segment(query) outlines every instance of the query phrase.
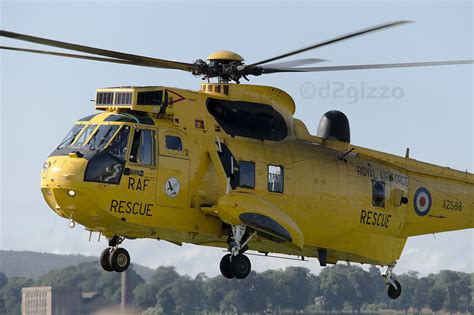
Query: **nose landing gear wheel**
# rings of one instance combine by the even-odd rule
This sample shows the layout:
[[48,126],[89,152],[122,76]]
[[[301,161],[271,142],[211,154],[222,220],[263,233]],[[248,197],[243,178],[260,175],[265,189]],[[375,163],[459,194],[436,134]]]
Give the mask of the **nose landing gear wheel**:
[[243,279],[247,277],[249,274],[251,270],[251,263],[248,257],[242,254],[233,257],[232,258],[230,266],[231,271],[235,278],[239,279]]
[[101,266],[105,271],[109,272],[113,271],[113,269],[109,262],[110,256],[111,248],[107,248],[101,253],[99,261]]
[[128,251],[123,248],[115,248],[110,254],[109,263],[113,270],[117,272],[123,272],[128,269],[128,268],[130,264],[130,256],[128,252]]
[[400,284],[398,281],[394,280],[393,279],[394,284],[390,283],[387,283],[388,288],[387,289],[387,293],[390,299],[397,299],[401,294],[402,289]]
[[230,279],[234,278],[234,276],[231,269],[231,254],[228,254],[223,257],[222,258],[220,262],[220,269],[222,276],[223,276],[228,279]]

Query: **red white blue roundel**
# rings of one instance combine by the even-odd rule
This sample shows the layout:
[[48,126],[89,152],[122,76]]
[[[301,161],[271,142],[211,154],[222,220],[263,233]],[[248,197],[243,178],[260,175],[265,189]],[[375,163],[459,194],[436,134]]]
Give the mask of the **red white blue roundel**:
[[415,212],[420,216],[424,216],[428,214],[431,208],[432,202],[431,194],[430,193],[426,188],[422,187],[419,187],[415,193],[414,198],[414,204]]

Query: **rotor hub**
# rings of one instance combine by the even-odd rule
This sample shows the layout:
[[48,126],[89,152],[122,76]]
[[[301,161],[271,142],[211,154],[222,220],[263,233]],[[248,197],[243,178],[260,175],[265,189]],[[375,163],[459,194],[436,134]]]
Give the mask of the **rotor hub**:
[[238,83],[243,76],[245,79],[245,74],[241,70],[244,63],[243,57],[236,53],[231,51],[221,50],[210,54],[207,58],[208,62],[200,59],[195,62],[195,64],[198,68],[197,70],[192,72],[196,75],[204,77],[202,79],[208,79],[217,77],[219,80],[219,82],[225,82],[234,81]]
[[210,54],[207,58],[207,60],[212,61],[222,61],[220,62],[227,61],[238,61],[242,62],[244,61],[243,57],[236,53],[231,51],[221,50],[220,50]]

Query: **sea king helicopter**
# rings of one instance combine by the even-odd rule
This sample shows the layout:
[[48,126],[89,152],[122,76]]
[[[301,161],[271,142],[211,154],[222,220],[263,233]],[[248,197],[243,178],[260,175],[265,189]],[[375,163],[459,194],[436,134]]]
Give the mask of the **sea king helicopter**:
[[389,298],[396,299],[401,293],[401,286],[392,272],[409,236],[473,228],[474,182],[473,174],[414,160],[356,146],[351,143],[348,118],[340,111],[330,111],[322,116],[316,135],[311,135],[302,121],[294,117],[295,103],[287,93],[275,87],[240,84],[241,80],[252,76],[279,73],[337,71],[470,64],[473,60],[331,66],[306,66],[322,60],[308,59],[274,62],[284,58],[349,39],[403,24],[408,21],[396,21],[354,32],[247,65],[239,54],[228,51],[217,51],[206,59],[189,63],[172,61],[85,46],[0,30],[3,37],[90,54],[75,54],[4,46],[0,49],[138,66],[187,71],[205,80],[198,91],[161,86],[99,88],[96,93],[95,106],[101,112],[80,119],[45,161],[41,174],[41,191],[49,207],[58,215],[69,220],[72,227],[77,222],[91,232],[99,232],[107,238],[109,246],[100,255],[100,263],[105,271],[124,272],[130,264],[130,254],[121,245],[124,240],[145,238],[165,240],[178,245],[184,243],[225,248],[228,252],[219,263],[223,277],[243,279],[251,272],[251,263],[245,253],[249,250],[265,254],[274,253],[317,258],[321,266],[342,261],[377,265],[388,268],[383,273]]

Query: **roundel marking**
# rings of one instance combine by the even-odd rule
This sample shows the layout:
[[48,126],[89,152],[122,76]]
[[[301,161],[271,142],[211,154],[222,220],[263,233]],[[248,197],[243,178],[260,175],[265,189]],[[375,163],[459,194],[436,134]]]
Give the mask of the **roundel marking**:
[[424,216],[428,214],[431,208],[432,202],[432,198],[430,193],[427,188],[421,187],[416,190],[414,197],[414,208],[416,213],[420,216]]
[[176,197],[179,193],[180,189],[180,184],[178,179],[174,177],[170,177],[166,182],[164,188],[165,192],[168,196],[172,198]]

